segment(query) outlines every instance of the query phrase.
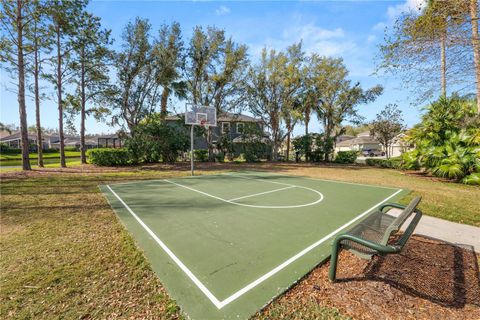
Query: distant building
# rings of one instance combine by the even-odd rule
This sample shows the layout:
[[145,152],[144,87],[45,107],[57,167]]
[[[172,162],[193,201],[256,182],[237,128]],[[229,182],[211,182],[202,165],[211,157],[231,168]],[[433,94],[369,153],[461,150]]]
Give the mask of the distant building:
[[123,145],[123,140],[116,134],[111,134],[109,135],[98,136],[97,139],[97,146],[100,148],[121,148]]
[[[242,138],[244,128],[246,124],[253,124],[257,126],[260,132],[264,132],[263,124],[262,120],[247,115],[225,112],[217,116],[217,126],[212,128],[212,143],[217,143],[220,137],[225,134],[228,134],[234,144],[240,144],[244,142]],[[196,149],[207,149],[208,147],[207,141],[205,137],[196,136],[194,140]],[[166,116],[166,121],[174,125],[183,119],[183,113],[178,115]],[[268,139],[266,134],[262,134],[261,141],[267,144]]]
[[337,142],[335,150],[336,152],[341,151],[354,151],[377,150],[382,150],[382,146],[375,138],[370,135],[370,132],[366,131],[366,132],[359,133],[357,137],[344,139],[343,141]]

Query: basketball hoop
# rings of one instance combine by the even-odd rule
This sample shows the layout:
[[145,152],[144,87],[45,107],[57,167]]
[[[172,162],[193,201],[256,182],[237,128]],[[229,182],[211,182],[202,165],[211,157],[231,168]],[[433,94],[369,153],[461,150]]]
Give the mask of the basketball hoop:
[[216,108],[214,107],[205,106],[189,103],[187,103],[185,107],[185,124],[191,126],[190,135],[191,145],[190,150],[191,158],[190,156],[191,166],[191,175],[194,176],[194,126],[200,126],[208,130],[210,126],[216,127],[217,123]]

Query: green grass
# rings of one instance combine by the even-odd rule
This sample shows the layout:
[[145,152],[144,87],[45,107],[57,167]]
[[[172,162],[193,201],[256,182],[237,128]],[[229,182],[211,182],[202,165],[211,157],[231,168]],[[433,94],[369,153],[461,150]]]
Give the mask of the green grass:
[[[48,175],[43,173],[33,177],[25,178],[18,176],[18,171],[3,172],[1,181],[0,260],[0,319],[103,318],[137,318],[178,319],[182,317],[176,303],[171,299],[158,278],[154,275],[148,262],[114,214],[98,188],[98,184],[142,179],[163,178],[184,175],[188,175],[188,171],[162,167],[155,169],[128,168],[116,173],[71,174],[57,173]],[[237,169],[242,168],[267,170],[323,178],[400,187],[413,190],[412,196],[419,194],[423,195],[422,209],[426,214],[473,225],[480,226],[480,203],[478,199],[480,188],[438,181],[427,178],[408,175],[398,171],[377,168],[300,166],[288,164],[267,164],[243,165],[221,165],[227,168]],[[313,301],[303,304],[299,301],[292,301],[284,298],[275,301],[270,307],[256,315],[255,319],[344,319],[335,308],[334,300],[323,308]]]
[[[21,154],[7,154],[4,153],[0,154],[0,161],[13,160],[20,160],[22,159]],[[58,159],[60,158],[60,154],[59,152],[56,152],[52,153],[43,153],[43,158],[46,159]],[[80,157],[80,152],[78,151],[65,151],[65,156],[68,157]],[[36,161],[38,157],[37,153],[29,153],[29,158]],[[2,163],[4,162],[0,162],[0,164]]]
[[[4,167],[15,166],[22,166],[22,161],[20,160],[2,160],[4,161],[0,161],[0,168]],[[44,166],[48,168],[48,167],[52,168],[53,167],[59,167],[60,165],[60,159],[56,158],[56,159],[51,158],[49,159],[44,159]],[[71,166],[80,164],[80,162],[79,158],[75,157],[76,158],[66,158],[66,162],[67,166]],[[30,163],[33,168],[37,168],[37,160],[35,159],[36,160],[31,160]],[[9,168],[4,168],[7,169]]]

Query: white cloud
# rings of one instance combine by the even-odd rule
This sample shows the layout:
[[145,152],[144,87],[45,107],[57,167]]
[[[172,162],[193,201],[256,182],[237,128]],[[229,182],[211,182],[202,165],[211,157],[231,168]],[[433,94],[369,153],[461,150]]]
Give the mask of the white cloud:
[[321,55],[332,56],[339,56],[355,48],[355,44],[351,41],[345,39],[345,33],[342,28],[328,29],[320,27],[312,23],[302,24],[297,24],[283,30],[280,37],[276,38],[267,38],[262,45],[255,45],[251,46],[254,55],[260,54],[263,47],[270,49],[283,50],[287,47],[295,43],[302,41],[303,49],[308,53],[317,53]]
[[231,9],[226,6],[222,5],[223,6],[218,7],[215,11],[216,14],[220,16],[223,15],[230,13]]
[[376,36],[371,34],[371,36],[370,34],[367,38],[367,43],[369,44],[374,43],[377,39],[377,37]]
[[394,6],[389,6],[387,10],[387,17],[392,21],[394,20],[403,13],[412,12],[418,12],[422,9],[427,5],[427,0],[406,0],[405,2]]

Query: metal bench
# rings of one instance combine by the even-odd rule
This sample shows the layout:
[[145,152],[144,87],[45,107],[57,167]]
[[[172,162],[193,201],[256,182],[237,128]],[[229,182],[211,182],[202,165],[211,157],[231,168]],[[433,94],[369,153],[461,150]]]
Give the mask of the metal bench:
[[[416,197],[406,206],[394,203],[386,203],[380,206],[377,211],[371,214],[365,219],[346,232],[337,236],[333,243],[330,264],[329,277],[331,281],[335,281],[339,250],[344,248],[365,259],[370,259],[374,254],[382,255],[400,253],[416,227],[423,213],[417,207],[421,200],[421,197]],[[405,231],[398,239],[392,243],[388,240],[399,231],[401,227],[412,214],[415,214],[413,218],[408,225]],[[383,211],[387,208],[398,208],[403,210],[401,214],[397,217],[390,216]]]

